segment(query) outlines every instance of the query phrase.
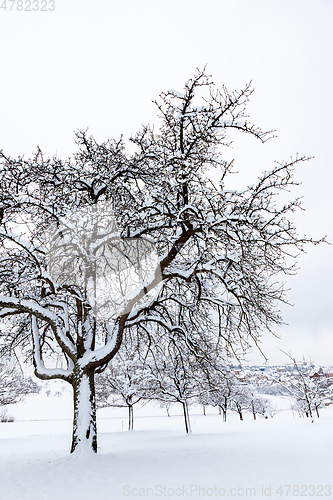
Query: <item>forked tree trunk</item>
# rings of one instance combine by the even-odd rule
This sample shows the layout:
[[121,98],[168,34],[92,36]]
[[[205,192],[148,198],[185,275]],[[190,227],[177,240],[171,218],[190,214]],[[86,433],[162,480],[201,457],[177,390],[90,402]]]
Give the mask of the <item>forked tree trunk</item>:
[[223,414],[223,422],[226,422],[227,418],[227,415],[228,401],[227,397],[224,397],[224,402],[223,406],[219,406],[219,413],[220,415]]
[[239,415],[240,419],[240,421],[243,421],[243,416],[242,409],[239,407],[237,407],[237,411]]
[[73,431],[71,453],[76,452],[92,452],[97,453],[97,436],[96,413],[95,391],[94,380],[94,372],[85,373],[78,363],[74,368],[73,383],[74,407]]
[[310,418],[312,423],[314,423],[314,419],[311,407],[309,404],[308,411],[305,412],[307,418]]
[[182,403],[184,415],[185,427],[186,433],[191,433],[191,427],[189,414],[188,405],[186,401]]
[[223,422],[226,422],[227,414],[227,410],[224,408],[226,407],[218,406],[219,411],[219,415],[223,415]]
[[133,405],[128,404],[129,415],[128,428],[129,431],[133,430],[134,420],[134,418]]

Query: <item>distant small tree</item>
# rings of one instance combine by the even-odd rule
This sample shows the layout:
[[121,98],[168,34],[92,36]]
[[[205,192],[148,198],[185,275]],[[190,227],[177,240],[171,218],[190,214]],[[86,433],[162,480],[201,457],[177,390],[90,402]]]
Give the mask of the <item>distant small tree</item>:
[[133,343],[133,339],[128,338],[124,343],[116,358],[114,359],[103,373],[97,375],[95,382],[97,401],[97,408],[110,407],[128,407],[128,430],[133,430],[134,424],[134,406],[140,402],[147,402],[149,395],[151,377],[144,361],[139,343],[137,341]]
[[249,408],[255,421],[258,414],[264,416],[266,419],[269,415],[273,416],[274,410],[269,400],[269,399],[264,398],[260,395],[250,388],[249,391],[249,402],[250,400]]
[[251,384],[241,383],[230,366],[223,364],[216,357],[215,362],[216,364],[208,370],[202,382],[202,386],[205,390],[200,395],[198,402],[204,405],[209,405],[214,407],[218,407],[223,416],[223,421],[226,421],[228,410],[236,411],[242,421],[244,411],[250,411],[255,419],[257,414],[265,415],[271,411],[269,400],[262,398]]
[[167,401],[160,401],[160,406],[161,408],[166,410],[167,416],[169,417],[171,416],[170,413],[171,402]]
[[234,375],[228,367],[219,365],[218,361],[216,359],[216,365],[208,370],[205,375],[202,382],[202,386],[205,390],[199,395],[199,402],[202,404],[217,407],[223,416],[223,421],[226,422],[227,418],[227,412],[231,407],[231,402],[234,391],[235,382],[236,380]]
[[244,411],[250,409],[252,401],[251,395],[249,389],[245,384],[241,384],[239,383],[234,385],[232,394],[231,399],[231,410],[237,412],[241,421],[243,421],[243,417]]
[[316,376],[308,364],[301,364],[297,362],[289,353],[288,357],[292,360],[294,368],[294,373],[289,377],[284,386],[285,392],[294,398],[295,402],[293,406],[300,414],[305,414],[309,419],[310,417],[312,424],[314,421],[314,414],[316,414],[319,419],[319,410],[324,404],[333,400],[333,385],[328,381],[327,381],[325,376]]
[[151,398],[161,402],[165,406],[172,403],[180,403],[182,406],[186,433],[191,433],[191,425],[189,411],[189,405],[194,401],[198,399],[203,389],[200,384],[201,378],[201,367],[196,357],[184,342],[176,336],[172,337],[166,336],[165,338],[161,338],[154,349],[154,355],[150,357],[147,363],[150,370],[151,378]]
[[29,393],[38,392],[38,386],[31,378],[27,378],[23,375],[18,367],[16,362],[9,358],[2,358],[0,361],[0,406],[3,406],[15,403],[19,401]]
[[313,379],[313,390],[314,394],[313,397],[313,401],[315,412],[319,419],[320,414],[319,413],[319,409],[333,402],[333,385],[331,380],[328,380],[324,377],[323,377]]

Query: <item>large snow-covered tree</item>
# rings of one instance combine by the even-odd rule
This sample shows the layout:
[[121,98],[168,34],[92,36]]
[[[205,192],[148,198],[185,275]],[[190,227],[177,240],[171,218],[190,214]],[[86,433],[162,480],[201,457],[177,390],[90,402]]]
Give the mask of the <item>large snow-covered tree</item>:
[[[195,304],[211,308],[219,319],[216,334],[222,347],[246,349],[249,341],[258,342],[262,328],[270,329],[281,321],[276,305],[285,298],[280,276],[295,272],[293,256],[309,240],[299,236],[289,216],[300,204],[298,199],[280,204],[278,194],[295,184],[292,173],[296,164],[305,158],[278,163],[250,186],[240,191],[228,189],[228,176],[233,170],[232,162],[224,161],[223,152],[230,145],[229,130],[235,130],[253,136],[263,142],[272,135],[251,124],[245,114],[246,104],[252,92],[251,84],[240,91],[229,92],[223,87],[219,90],[204,71],[200,71],[185,84],[183,93],[169,91],[161,94],[156,102],[161,120],[159,130],[146,126],[132,138],[136,151],[126,155],[124,141],[110,140],[100,143],[83,131],[76,134],[78,152],[67,160],[45,157],[40,150],[31,158],[13,158],[1,152],[0,176],[0,316],[7,325],[2,339],[8,348],[18,346],[31,350],[37,376],[42,379],[61,378],[72,385],[74,397],[74,418],[72,452],[82,449],[97,451],[96,412],[94,376],[104,369],[120,348],[125,330],[157,323],[171,335],[177,325],[170,323],[166,311],[174,302],[190,315]],[[123,274],[136,267],[135,254],[138,246],[140,256],[155,252],[149,271],[133,289],[123,291]],[[178,328],[187,339],[192,334]],[[106,206],[106,218],[101,214]],[[87,231],[82,239],[82,227]]]

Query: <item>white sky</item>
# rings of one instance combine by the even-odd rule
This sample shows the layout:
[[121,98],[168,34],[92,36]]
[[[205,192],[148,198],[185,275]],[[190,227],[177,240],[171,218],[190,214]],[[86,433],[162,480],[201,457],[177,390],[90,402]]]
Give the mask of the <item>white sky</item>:
[[[251,79],[256,90],[248,109],[253,122],[265,129],[276,129],[278,138],[262,146],[251,138],[236,139],[233,152],[242,183],[252,182],[261,171],[270,168],[275,160],[282,160],[299,153],[316,158],[300,167],[296,178],[303,182],[295,194],[305,196],[304,203],[306,210],[297,216],[298,230],[314,237],[326,235],[333,242],[332,216],[333,100],[333,69],[332,60],[333,38],[333,2],[329,0],[235,0],[130,0],[117,2],[108,0],[55,0],[55,12],[20,12],[14,11],[0,9],[0,147],[9,155],[31,154],[38,144],[47,154],[69,155],[74,151],[73,130],[87,127],[98,140],[129,135],[139,129],[142,123],[155,122],[155,109],[151,101],[162,91],[170,88],[181,90],[185,81],[205,65],[217,84],[225,84],[229,89],[240,88]],[[278,342],[266,334],[264,338],[264,348],[272,363],[286,361],[276,345],[298,357],[309,357],[318,363],[333,364],[333,296],[332,292],[333,266],[333,246],[312,247],[300,260],[301,267],[298,276],[289,281],[290,288],[289,300],[295,304],[293,308],[283,308],[283,315],[289,325],[276,331],[284,338]],[[253,360],[260,363],[263,358],[254,354]]]

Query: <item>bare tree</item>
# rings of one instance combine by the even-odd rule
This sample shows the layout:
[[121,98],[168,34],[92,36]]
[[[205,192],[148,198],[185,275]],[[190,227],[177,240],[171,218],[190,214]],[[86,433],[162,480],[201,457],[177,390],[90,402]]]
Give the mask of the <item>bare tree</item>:
[[266,418],[268,418],[268,415],[273,416],[274,414],[274,409],[271,404],[270,400],[266,398],[264,398],[250,389],[250,402],[249,409],[251,412],[253,416],[254,420],[256,420],[257,414],[264,416]]
[[314,421],[314,411],[319,419],[319,408],[323,406],[326,402],[331,402],[333,398],[333,386],[325,377],[315,376],[307,363],[299,363],[289,354],[286,355],[292,360],[294,368],[294,373],[290,375],[284,387],[285,392],[294,398],[295,402],[293,406],[300,414],[305,414],[309,419],[310,417],[312,424]]
[[15,403],[19,401],[29,393],[38,392],[38,388],[36,383],[32,381],[30,377],[25,377],[21,372],[15,361],[7,357],[3,357],[0,361],[0,406],[3,406]]
[[240,384],[238,380],[233,387],[233,391],[231,397],[231,405],[230,403],[231,410],[237,412],[241,421],[243,421],[244,411],[250,409],[252,401],[253,401],[250,393],[249,388],[246,384],[241,383]]
[[159,401],[165,405],[173,403],[181,403],[183,411],[185,428],[186,433],[191,433],[191,426],[189,408],[191,402],[197,400],[202,390],[200,383],[200,365],[193,352],[186,345],[183,339],[176,335],[173,337],[160,337],[154,349],[154,355],[147,359],[147,365],[150,372],[150,398]]
[[140,402],[147,402],[150,395],[151,378],[150,373],[145,365],[144,359],[145,357],[139,342],[139,335],[136,339],[130,338],[126,338],[118,354],[104,371],[96,376],[96,387],[97,407],[128,407],[128,430],[133,430],[134,422],[134,406]]
[[[228,189],[227,184],[233,165],[223,159],[224,149],[230,145],[228,131],[233,129],[253,136],[263,142],[273,135],[251,124],[245,114],[246,105],[252,92],[251,84],[236,92],[216,88],[204,71],[200,71],[185,84],[184,93],[169,91],[161,94],[156,103],[163,123],[158,131],[146,125],[132,140],[137,152],[126,156],[123,141],[107,141],[99,144],[84,132],[77,132],[78,152],[71,159],[46,158],[39,149],[33,158],[12,158],[1,152],[0,221],[0,318],[11,326],[2,337],[7,348],[20,346],[33,356],[36,375],[42,379],[61,378],[72,385],[74,397],[74,425],[71,451],[82,449],[97,451],[96,411],[94,380],[96,372],[102,372],[121,348],[124,331],[135,326],[143,328],[151,321],[172,334],[174,326],[168,322],[166,312],[172,303],[181,303],[184,311],[193,303],[202,304],[213,310],[219,319],[218,337],[221,345],[231,350],[245,350],[251,341],[257,343],[262,328],[270,330],[281,321],[277,308],[278,302],[286,300],[283,287],[279,282],[281,275],[295,273],[295,263],[292,258],[310,240],[298,235],[288,215],[300,206],[299,199],[279,205],[277,195],[295,185],[293,170],[297,163],[307,160],[301,157],[277,164],[246,189],[238,191]],[[122,274],[132,268],[137,239],[152,245],[158,258],[140,283],[128,293],[122,289]],[[106,296],[99,292],[115,282],[114,291]],[[112,224],[108,212],[103,216],[104,206],[112,207]],[[56,357],[57,364],[50,365],[52,355]],[[98,214],[90,224],[89,218],[92,213]],[[146,253],[140,249],[140,262]]]
[[323,407],[332,403],[333,401],[333,383],[331,379],[327,379],[325,375],[318,378],[312,378],[313,384],[313,393],[314,391],[313,399],[313,403],[316,414],[319,419],[320,414],[319,413],[319,409]]
[[223,421],[226,422],[228,409],[231,409],[231,403],[235,385],[235,377],[228,365],[221,365],[219,358],[216,357],[215,362],[215,366],[211,366],[204,374],[201,386],[204,389],[200,395],[199,400],[200,404],[209,405],[214,407],[218,407],[219,411],[223,416]]

